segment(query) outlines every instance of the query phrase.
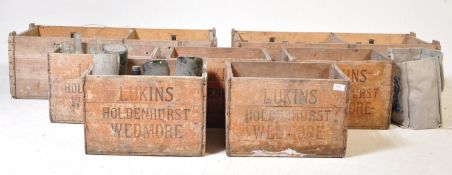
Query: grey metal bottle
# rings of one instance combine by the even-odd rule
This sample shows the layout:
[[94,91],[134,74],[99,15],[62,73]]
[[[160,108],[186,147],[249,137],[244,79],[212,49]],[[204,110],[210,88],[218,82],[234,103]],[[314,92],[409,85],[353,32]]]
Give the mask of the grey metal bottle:
[[78,54],[83,54],[82,43],[81,38],[81,34],[77,32],[72,32],[71,35],[71,37],[73,41],[73,53]]
[[117,43],[115,44],[104,44],[103,47],[104,52],[110,54],[119,54],[120,60],[119,76],[120,75],[125,75],[127,70],[128,55],[128,51],[126,46],[123,44]]
[[195,57],[178,57],[176,63],[176,76],[200,76],[202,75],[203,65],[203,61],[201,58]]

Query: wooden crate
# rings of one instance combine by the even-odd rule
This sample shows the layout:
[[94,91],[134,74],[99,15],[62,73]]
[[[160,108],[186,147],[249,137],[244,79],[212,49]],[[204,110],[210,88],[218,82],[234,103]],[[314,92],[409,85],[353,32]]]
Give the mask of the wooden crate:
[[348,91],[350,80],[334,64],[322,63],[252,62],[232,62],[226,64],[226,139],[227,155],[232,156],[278,156],[301,157],[341,157],[345,155],[347,135],[347,122],[349,99]]
[[350,96],[350,103],[348,124],[348,128],[361,129],[388,129],[390,124],[392,105],[393,77],[392,61],[378,51],[371,49],[343,49],[321,48],[289,48],[283,49],[282,54],[287,54],[282,58],[287,61],[334,61],[340,69],[346,74],[351,81]]
[[[125,75],[121,76],[87,75],[84,80],[85,114],[85,145],[87,154],[143,155],[197,156],[203,155],[205,148],[205,129],[207,68],[205,63],[203,75],[199,77],[181,76],[167,76]],[[174,63],[174,60],[167,60]]]
[[100,40],[105,43],[120,42],[130,34],[131,29],[121,28],[95,27],[83,27],[61,26],[46,26],[30,24],[30,26],[28,30],[19,34],[15,32],[11,32],[9,36],[9,66],[10,88],[10,93],[13,98],[33,99],[48,99],[48,54],[54,51],[57,45],[63,42],[68,42],[71,40],[70,36],[71,32],[80,32],[84,42],[91,40]]
[[82,77],[88,74],[92,67],[93,57],[89,54],[78,54],[56,53],[51,53],[49,56],[49,112],[51,123],[83,123],[84,110],[83,91],[83,82]]
[[313,47],[342,48],[346,47],[351,48],[375,48],[380,50],[384,50],[388,48],[402,48],[419,47],[440,50],[441,48],[440,43],[435,40],[429,43],[417,38],[415,33],[412,32],[408,34],[388,34],[366,33],[339,33],[317,32],[278,32],[256,31],[239,31],[232,29],[231,47],[279,47],[277,48],[285,47]]
[[146,56],[150,54],[149,46],[159,46],[163,55],[167,55],[170,48],[175,47],[217,47],[216,29],[214,28],[209,30],[191,29],[193,30],[185,29],[136,29],[129,37],[125,42],[129,50],[129,56]]
[[[56,52],[49,54],[49,97],[49,112],[51,123],[84,123],[83,101],[83,77],[87,75],[92,67],[93,59],[93,54],[86,54],[59,53],[58,49]],[[151,60],[151,58],[157,58],[157,55],[151,55],[145,58],[141,57],[129,57],[128,62],[129,61],[127,73],[130,73],[131,67],[134,65],[140,65],[144,63],[139,61],[144,60]],[[158,47],[155,47],[154,54],[160,53]]]
[[180,56],[193,56],[203,58],[209,64],[208,73],[209,75],[208,84],[207,122],[207,127],[218,128],[224,128],[225,124],[225,108],[224,85],[225,60],[232,60],[267,61],[272,61],[265,49],[255,48],[208,48],[186,47],[180,47],[178,48],[173,48],[167,57],[168,58],[176,58]]

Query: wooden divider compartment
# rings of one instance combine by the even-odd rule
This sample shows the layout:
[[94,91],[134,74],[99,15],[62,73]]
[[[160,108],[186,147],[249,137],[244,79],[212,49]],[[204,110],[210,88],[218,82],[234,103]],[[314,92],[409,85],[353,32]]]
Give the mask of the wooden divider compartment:
[[27,31],[17,34],[14,32],[9,33],[9,66],[10,88],[10,93],[13,98],[30,99],[48,99],[48,90],[49,86],[48,77],[48,54],[52,52],[56,49],[57,45],[63,42],[68,42],[71,40],[70,35],[71,32],[77,32],[81,33],[82,41],[87,42],[90,40],[99,40],[105,43],[120,42],[129,35],[132,29],[122,28],[96,27],[83,27],[61,26],[48,26],[36,25],[32,23]]
[[159,46],[162,52],[162,55],[166,55],[169,53],[169,49],[173,47],[216,47],[217,45],[216,31],[215,28],[206,30],[196,29],[142,29],[138,28],[133,32],[125,42],[130,52],[130,56],[146,56],[150,54],[149,46]]
[[[84,123],[83,102],[83,77],[87,75],[92,68],[93,58],[93,54],[86,54],[86,47],[85,49],[84,54],[62,53],[58,50],[53,53],[50,53],[48,57],[49,67],[49,110],[50,119],[52,123]],[[128,62],[128,74],[130,72],[132,65],[140,65],[145,62],[136,60],[151,60],[160,57],[158,47],[155,47],[153,54],[148,57],[129,57]],[[83,43],[85,46],[89,44]]]
[[280,32],[258,31],[239,31],[232,29],[231,47],[274,47],[278,48],[285,47],[315,47],[338,48],[374,48],[383,51],[389,48],[402,48],[419,47],[440,50],[441,48],[439,41],[433,40],[431,44],[420,39],[416,38],[416,34],[412,32],[408,34],[389,34],[367,33],[339,33],[317,32]]
[[225,124],[225,108],[224,85],[225,62],[229,60],[268,61],[272,61],[265,49],[255,48],[207,48],[185,47],[180,47],[178,48],[173,48],[167,58],[176,58],[182,56],[193,56],[202,58],[209,64],[208,73],[209,74],[207,96],[208,100],[207,107],[207,126],[213,128],[224,128]]
[[391,60],[375,49],[345,49],[323,48],[288,48],[282,50],[283,60],[288,61],[300,62],[313,61],[331,61],[337,65],[348,77],[351,81],[350,96],[350,103],[348,125],[349,128],[360,129],[388,129],[390,124],[392,105],[393,79],[393,65]]
[[[111,76],[101,75],[87,75],[84,80],[85,114],[85,145],[87,154],[143,155],[190,156],[203,156],[205,149],[205,131],[207,64],[204,64],[204,70],[202,76],[197,77],[187,76],[157,76],[135,75],[115,75]],[[175,60],[168,60],[170,64],[170,71],[174,73]]]
[[347,122],[349,99],[348,91],[350,80],[334,64],[324,63],[253,62],[252,62],[227,62],[226,67],[226,139],[227,155],[232,156],[277,156],[300,157],[341,157],[345,155],[347,135]]

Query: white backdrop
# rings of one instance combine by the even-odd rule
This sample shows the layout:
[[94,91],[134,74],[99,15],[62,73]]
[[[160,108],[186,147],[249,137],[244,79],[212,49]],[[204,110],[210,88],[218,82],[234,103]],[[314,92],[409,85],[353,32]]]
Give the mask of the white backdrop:
[[[270,1],[266,0],[225,0],[221,1],[207,0],[184,1],[164,0],[149,1],[89,0],[66,1],[60,0],[41,0],[37,1],[13,0],[0,0],[0,170],[0,174],[86,174],[90,173],[127,174],[211,174],[215,173],[234,174],[283,174],[322,173],[356,174],[364,172],[368,174],[450,174],[450,162],[452,162],[452,129],[452,108],[449,108],[452,101],[452,61],[448,58],[452,58],[452,0],[343,0]],[[419,131],[403,130],[393,126],[389,131],[367,131],[355,130],[349,131],[347,158],[341,159],[227,158],[222,148],[212,148],[211,155],[201,158],[122,157],[114,156],[85,156],[83,145],[83,130],[81,125],[49,124],[47,101],[39,100],[11,100],[9,93],[7,42],[8,33],[14,30],[18,32],[26,30],[30,22],[47,25],[83,25],[94,24],[103,26],[157,28],[216,28],[219,46],[229,48],[231,27],[240,30],[350,32],[401,33],[416,32],[418,37],[429,42],[433,39],[441,41],[445,60],[446,88],[443,94],[443,116],[446,129]],[[218,133],[212,140],[221,144],[221,131],[213,131]]]

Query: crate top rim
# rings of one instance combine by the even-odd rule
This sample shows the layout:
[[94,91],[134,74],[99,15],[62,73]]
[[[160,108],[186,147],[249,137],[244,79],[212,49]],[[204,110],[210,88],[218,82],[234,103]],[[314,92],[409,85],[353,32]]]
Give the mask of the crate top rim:
[[[210,52],[227,51],[235,52],[240,51],[252,51],[259,52],[261,55],[262,53],[261,57],[252,58],[248,57],[234,56],[226,55],[228,56],[200,56],[201,58],[210,59],[236,59],[234,58],[249,60],[266,60],[271,61],[271,58],[266,48],[261,48],[241,47],[171,47],[169,52],[167,56],[165,57],[170,58],[176,58],[173,54],[179,51],[186,51],[191,52],[199,50],[202,50]],[[197,54],[188,54],[186,56],[194,56]],[[185,56],[183,53],[182,55]]]
[[109,77],[117,79],[118,78],[144,78],[163,79],[187,79],[200,80],[204,80],[207,76],[207,72],[204,72],[204,70],[201,76],[162,76],[144,75],[94,75],[90,74],[86,75],[86,77],[95,78]]
[[[269,35],[273,34],[278,35],[287,35],[287,34],[312,36],[313,35],[320,35],[326,37],[333,35],[337,37],[363,37],[367,36],[384,37],[396,37],[411,38],[416,40],[420,43],[415,44],[429,44],[440,45],[440,42],[438,40],[432,39],[431,42],[418,38],[415,32],[401,33],[385,33],[355,32],[356,33],[348,32],[330,32],[322,31],[324,32],[301,31],[280,31],[258,30],[237,30],[233,27],[231,31],[232,35],[232,42],[255,43],[270,43],[266,41],[250,40],[242,40],[243,34],[249,34],[254,37],[256,34],[263,35]],[[314,44],[318,44],[318,42],[314,42],[298,41],[289,41],[289,43],[297,43]],[[324,44],[342,44],[355,45],[358,43],[350,43],[344,42],[346,43],[321,43]],[[397,44],[397,43],[379,43],[378,45],[386,45]],[[404,43],[398,43],[400,44],[406,44]],[[274,42],[277,43],[279,42]]]
[[8,36],[17,36],[38,37],[61,37],[68,38],[65,36],[34,36],[24,35],[28,32],[33,29],[46,28],[76,28],[97,29],[106,29],[120,30],[127,31],[129,34],[121,39],[128,39],[135,40],[137,39],[129,38],[130,37],[130,33],[140,31],[171,31],[192,32],[204,32],[208,35],[212,34],[215,38],[216,34],[216,30],[215,27],[210,28],[206,29],[198,28],[145,28],[137,27],[139,28],[131,27],[127,27],[105,26],[91,26],[87,25],[85,26],[57,25],[46,25],[30,23],[29,28],[19,33],[15,31],[10,32]]
[[[207,69],[208,63],[204,61],[203,64],[202,72],[201,76],[178,76],[174,75],[166,76],[144,75],[97,75],[87,74],[86,77],[108,77],[119,78],[117,77],[124,78],[140,78],[146,77],[146,78],[165,79],[185,79],[202,80],[206,80],[208,75],[208,71]],[[174,62],[178,60],[173,58],[167,59],[152,59],[152,58],[148,60],[151,60],[156,61],[160,60],[167,61],[172,61]],[[142,57],[137,57],[139,59]],[[132,59],[135,58],[135,57],[132,57]]]
[[334,34],[344,34],[363,35],[405,35],[417,37],[415,32],[401,33],[378,33],[358,32],[325,32],[327,31],[322,32],[304,31],[279,31],[259,30],[237,30],[233,28],[232,31],[232,32],[241,34],[242,33],[267,33],[271,34],[272,33],[291,34],[327,34],[325,35]]
[[324,52],[335,51],[339,52],[343,51],[347,52],[348,51],[352,52],[353,51],[360,51],[372,53],[376,53],[381,55],[385,57],[385,58],[387,57],[383,54],[387,54],[386,53],[377,49],[373,48],[337,48],[319,47],[284,47],[280,48],[276,48],[279,49],[281,51],[287,51],[289,55],[296,57],[292,54],[297,51],[306,50],[310,51],[311,50],[315,50],[319,52]]
[[[225,64],[226,64],[226,73],[231,79],[240,80],[247,80],[251,79],[260,80],[286,80],[307,81],[305,80],[314,81],[321,81],[326,82],[324,81],[333,82],[342,82],[347,83],[351,81],[339,68],[335,63],[331,62],[295,62],[277,61],[273,61],[269,62],[263,61],[255,62],[257,61],[249,61],[245,60],[233,61],[228,60]],[[296,78],[292,78],[270,77],[252,77],[248,76],[240,77],[234,75],[232,71],[232,64],[234,63],[239,63],[252,64],[254,63],[267,64],[271,65],[272,64],[321,64],[326,65],[331,68],[337,71],[337,72],[341,77],[337,79],[333,78],[302,78],[304,77]]]
[[177,46],[179,47],[170,47],[176,49],[176,50],[181,49],[198,49],[215,50],[265,50],[268,48],[248,47],[198,47],[190,46],[186,47],[186,46],[181,47]]

